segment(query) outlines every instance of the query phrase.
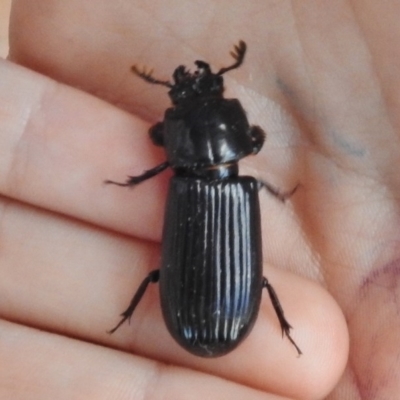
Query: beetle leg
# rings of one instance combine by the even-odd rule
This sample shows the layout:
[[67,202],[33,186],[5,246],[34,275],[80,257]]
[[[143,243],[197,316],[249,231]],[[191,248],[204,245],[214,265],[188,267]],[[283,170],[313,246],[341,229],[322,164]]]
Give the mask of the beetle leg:
[[250,127],[250,131],[249,132],[252,139],[253,145],[253,153],[254,155],[258,153],[262,147],[264,143],[266,137],[266,133],[258,126],[254,125]]
[[131,187],[136,185],[144,181],[153,177],[162,172],[169,167],[169,162],[167,161],[151,169],[146,171],[142,174],[137,176],[129,176],[126,182],[123,183],[109,180],[104,181],[105,184],[112,184],[125,187]]
[[150,272],[148,276],[144,279],[134,295],[128,307],[121,315],[123,317],[119,323],[112,329],[108,333],[112,334],[127,320],[129,321],[135,309],[139,303],[147,289],[149,283],[154,283],[158,282],[159,278],[159,270],[155,270]]
[[298,184],[291,190],[287,192],[281,192],[276,188],[267,182],[259,180],[258,181],[258,187],[260,191],[263,187],[264,188],[271,194],[282,202],[284,202],[294,194],[300,185],[301,184]]
[[283,309],[281,305],[278,297],[275,291],[265,276],[263,279],[263,287],[267,289],[273,306],[276,314],[278,318],[282,331],[282,335],[286,335],[286,336],[296,349],[299,356],[303,353],[294,341],[290,335],[290,330],[292,327],[285,318]]
[[148,71],[145,67],[141,70],[135,65],[134,64],[131,68],[132,72],[147,82],[153,84],[157,84],[172,88],[173,85],[168,81],[164,81],[160,80],[157,79],[152,76],[153,70]]

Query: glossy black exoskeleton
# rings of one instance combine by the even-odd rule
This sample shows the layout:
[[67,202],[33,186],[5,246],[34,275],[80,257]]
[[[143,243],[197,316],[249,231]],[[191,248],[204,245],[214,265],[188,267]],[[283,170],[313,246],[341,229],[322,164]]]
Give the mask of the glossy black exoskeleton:
[[262,254],[261,231],[258,189],[264,187],[282,201],[292,193],[282,194],[267,183],[258,181],[252,177],[238,175],[238,161],[246,156],[258,153],[264,143],[265,135],[261,127],[249,125],[245,112],[237,99],[224,99],[223,94],[224,88],[222,75],[228,71],[237,68],[242,64],[246,50],[246,44],[241,40],[231,54],[235,62],[214,74],[206,62],[196,61],[197,70],[192,73],[183,66],[176,67],[173,76],[173,82],[155,79],[152,74],[133,66],[133,72],[147,82],[168,87],[173,106],[166,110],[163,122],[157,123],[148,131],[153,143],[166,149],[167,161],[137,176],[130,177],[125,183],[106,181],[121,186],[133,186],[150,178],[171,166],[175,174],[170,183],[165,215],[160,268],[149,273],[139,287],[117,326],[109,332],[113,333],[124,322],[130,318],[150,283],[159,282],[162,311],[167,328],[175,340],[190,353],[204,357],[222,356],[236,348],[250,332],[256,320],[260,305],[263,287],[267,289],[282,330],[301,355],[300,350],[289,334],[291,327],[285,317],[276,293],[262,272]]

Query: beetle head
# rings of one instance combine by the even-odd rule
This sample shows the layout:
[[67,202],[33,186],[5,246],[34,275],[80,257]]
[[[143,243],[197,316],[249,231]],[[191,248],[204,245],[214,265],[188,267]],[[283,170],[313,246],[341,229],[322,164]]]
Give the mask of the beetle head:
[[222,97],[224,89],[223,82],[223,78],[220,74],[216,74],[212,72],[208,63],[201,61],[194,61],[198,69],[192,73],[182,65],[176,68],[173,74],[174,83],[169,91],[169,95],[173,104],[176,105],[184,103],[184,102],[204,97]]

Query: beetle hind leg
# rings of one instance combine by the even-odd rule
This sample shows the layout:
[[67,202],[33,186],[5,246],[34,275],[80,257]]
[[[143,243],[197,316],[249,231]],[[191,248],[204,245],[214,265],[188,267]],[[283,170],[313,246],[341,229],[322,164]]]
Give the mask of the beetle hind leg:
[[115,332],[126,320],[130,321],[131,316],[145,293],[147,288],[150,283],[155,283],[159,281],[159,270],[154,270],[148,274],[148,276],[144,279],[134,295],[128,307],[121,315],[123,317],[119,323],[112,329],[107,333],[111,334]]
[[263,287],[267,289],[273,306],[276,314],[278,318],[282,331],[282,335],[285,335],[296,349],[300,357],[302,353],[300,349],[290,335],[290,330],[292,327],[286,319],[284,315],[284,312],[277,295],[274,289],[265,276],[263,279]]

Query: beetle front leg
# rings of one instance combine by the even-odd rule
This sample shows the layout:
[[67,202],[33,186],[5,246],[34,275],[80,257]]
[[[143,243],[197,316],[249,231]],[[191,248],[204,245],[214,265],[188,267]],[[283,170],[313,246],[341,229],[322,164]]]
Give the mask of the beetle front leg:
[[299,356],[303,353],[294,341],[290,335],[290,330],[292,327],[285,318],[283,309],[281,305],[278,297],[274,289],[265,276],[263,279],[263,288],[267,289],[273,306],[276,314],[278,318],[282,331],[282,335],[286,335],[286,336],[296,349]]
[[162,172],[169,167],[169,162],[167,161],[151,169],[146,171],[142,174],[138,176],[129,176],[126,182],[123,182],[125,183],[108,180],[104,181],[105,184],[112,184],[124,187],[131,187],[136,185],[144,181],[153,177]]
[[127,319],[129,322],[134,311],[137,306],[145,293],[149,283],[157,283],[159,280],[159,270],[155,270],[149,273],[149,274],[143,281],[134,295],[128,307],[121,315],[123,317],[119,323],[112,329],[107,333],[113,334]]

